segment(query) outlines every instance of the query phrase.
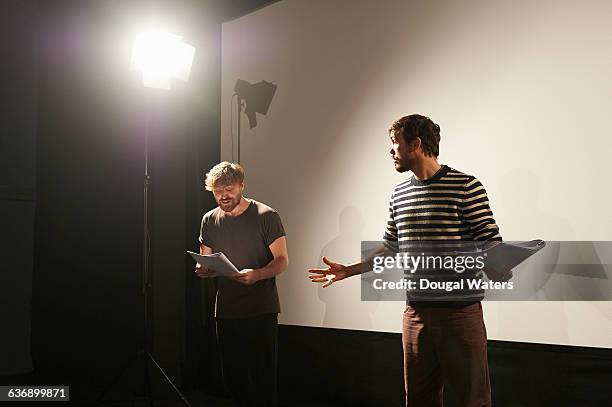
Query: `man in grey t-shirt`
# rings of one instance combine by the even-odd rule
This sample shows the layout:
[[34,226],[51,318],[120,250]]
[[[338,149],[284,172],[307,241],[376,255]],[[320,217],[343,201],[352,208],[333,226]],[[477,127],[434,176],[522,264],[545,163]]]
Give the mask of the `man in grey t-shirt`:
[[[222,252],[241,272],[231,276],[216,278],[216,300],[215,315],[225,383],[235,401],[241,406],[275,406],[277,401],[276,381],[277,347],[277,315],[280,309],[275,277],[286,269],[288,261],[285,233],[280,217],[275,210],[257,201],[243,197],[244,181],[244,171],[239,164],[222,162],[211,169],[206,176],[206,189],[212,191],[218,206],[203,216],[199,238],[201,255]],[[195,270],[200,278],[216,277],[215,271],[198,265]]]

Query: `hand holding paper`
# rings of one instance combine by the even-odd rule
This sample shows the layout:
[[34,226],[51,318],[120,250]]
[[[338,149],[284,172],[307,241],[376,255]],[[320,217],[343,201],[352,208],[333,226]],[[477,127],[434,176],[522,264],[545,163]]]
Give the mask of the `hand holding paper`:
[[202,255],[194,252],[186,251],[196,262],[196,273],[202,277],[214,277],[218,276],[227,277],[231,277],[237,273],[239,273],[238,269],[232,264],[222,252],[210,254],[211,255]]
[[195,271],[198,277],[203,278],[207,278],[216,277],[216,272],[213,270],[201,265],[200,263],[196,263],[196,267]]
[[236,275],[232,277],[236,281],[245,285],[251,285],[262,279],[261,275],[261,271],[256,269],[243,269]]
[[491,281],[507,281],[513,276],[512,269],[543,248],[547,244],[542,240],[539,239],[526,242],[517,242],[513,243],[499,242],[493,242],[484,246],[484,252],[487,257],[485,264],[484,272]]

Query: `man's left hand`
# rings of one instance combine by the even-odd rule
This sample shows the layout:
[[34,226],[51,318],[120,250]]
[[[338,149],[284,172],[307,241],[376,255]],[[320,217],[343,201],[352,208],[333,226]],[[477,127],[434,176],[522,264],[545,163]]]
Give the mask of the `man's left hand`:
[[243,269],[238,273],[233,275],[232,277],[234,280],[246,285],[251,285],[255,283],[261,279],[259,270],[253,269]]
[[485,267],[483,270],[484,272],[491,281],[498,282],[505,282],[509,280],[513,277],[513,271],[509,266],[505,266],[498,270],[495,270],[491,268]]

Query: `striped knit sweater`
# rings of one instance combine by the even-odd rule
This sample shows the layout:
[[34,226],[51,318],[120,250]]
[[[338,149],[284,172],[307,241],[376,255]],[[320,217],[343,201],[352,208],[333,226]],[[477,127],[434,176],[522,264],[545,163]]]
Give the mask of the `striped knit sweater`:
[[[454,246],[458,251],[465,251],[470,242],[496,240],[502,239],[490,208],[486,191],[478,179],[449,167],[444,164],[439,171],[427,180],[419,180],[413,176],[395,187],[389,203],[389,218],[383,240],[384,245],[395,252],[417,254],[415,251],[442,254],[440,246],[448,247],[451,253]],[[411,290],[407,293],[409,301],[477,301],[483,298],[483,290],[471,290],[467,289],[457,291]],[[425,270],[429,277],[436,278],[441,281],[453,281],[459,277],[452,270]],[[470,278],[481,278],[483,273],[479,270],[472,273],[466,273],[461,277]],[[423,273],[406,274],[406,279],[418,279]]]

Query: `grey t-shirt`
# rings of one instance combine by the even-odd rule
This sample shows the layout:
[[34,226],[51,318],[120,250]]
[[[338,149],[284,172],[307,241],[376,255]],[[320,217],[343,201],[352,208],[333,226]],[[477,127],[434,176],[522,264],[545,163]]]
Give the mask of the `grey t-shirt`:
[[[199,240],[201,244],[211,248],[213,252],[223,252],[232,263],[240,270],[246,268],[260,268],[266,266],[273,258],[269,246],[278,238],[286,235],[279,215],[275,210],[255,200],[251,200],[250,204],[244,212],[238,216],[228,216],[218,207],[205,214],[202,220]],[[261,280],[252,285],[245,285],[226,277],[217,277],[216,318],[241,318],[270,313],[280,313],[280,306],[275,278]]]

